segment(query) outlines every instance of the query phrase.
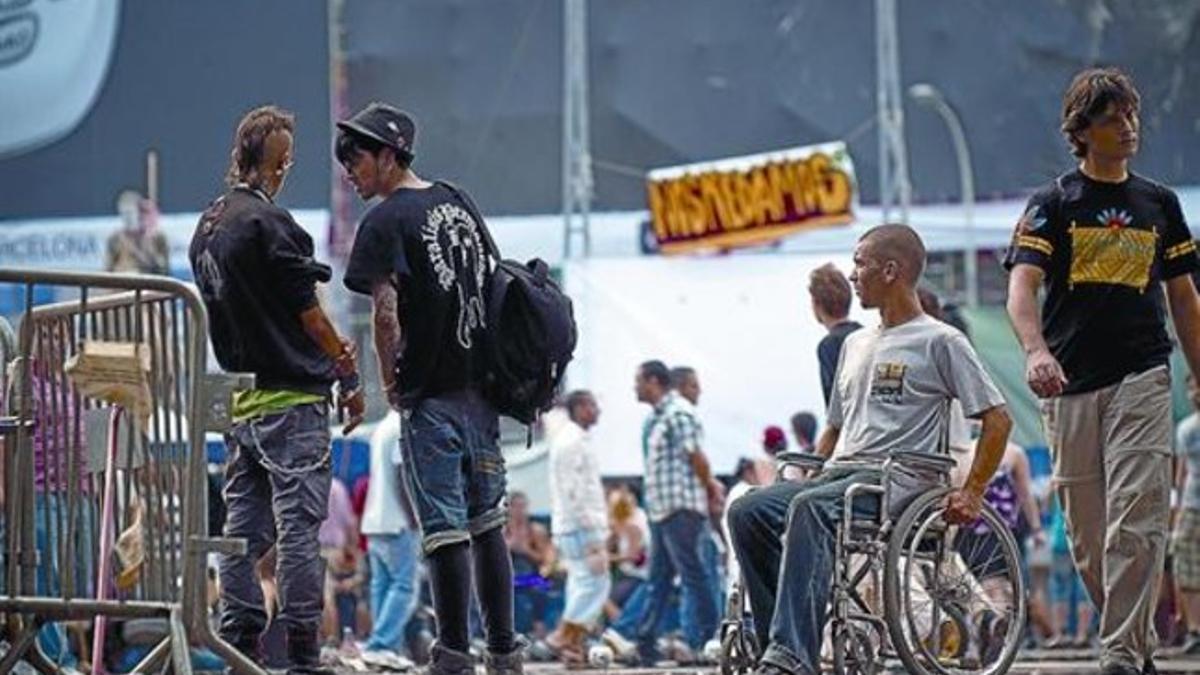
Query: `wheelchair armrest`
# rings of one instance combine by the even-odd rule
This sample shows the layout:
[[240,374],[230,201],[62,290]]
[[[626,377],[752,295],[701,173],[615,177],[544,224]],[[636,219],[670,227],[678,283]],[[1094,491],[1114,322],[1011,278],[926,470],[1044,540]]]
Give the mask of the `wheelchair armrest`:
[[827,460],[823,457],[814,453],[802,452],[786,452],[778,452],[774,457],[777,471],[781,471],[786,468],[793,466],[808,471],[819,471],[824,465]]
[[924,452],[900,450],[890,452],[889,461],[914,470],[936,472],[943,475],[948,475],[957,465],[955,459],[946,455]]

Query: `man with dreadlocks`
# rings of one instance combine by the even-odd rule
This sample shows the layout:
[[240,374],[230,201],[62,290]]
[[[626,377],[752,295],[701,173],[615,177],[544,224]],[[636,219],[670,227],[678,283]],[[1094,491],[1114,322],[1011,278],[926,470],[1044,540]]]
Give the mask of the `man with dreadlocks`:
[[236,393],[233,403],[234,424],[226,438],[230,454],[224,493],[227,509],[225,536],[248,541],[245,554],[223,554],[219,560],[223,608],[219,635],[253,660],[260,661],[259,640],[268,620],[262,592],[255,571],[256,562],[273,546],[277,548],[278,618],[286,629],[291,674],[329,673],[320,666],[318,632],[322,614],[324,574],[317,531],[326,514],[331,481],[329,412],[332,383],[338,383],[337,408],[351,415],[343,430],[348,433],[362,420],[364,405],[353,345],[338,334],[317,300],[316,285],[330,280],[330,267],[315,260],[312,239],[275,200],[292,165],[294,117],[279,108],[268,106],[249,111],[237,127],[228,179],[229,189],[209,206],[200,219],[188,252],[191,266],[209,315],[212,344],[223,370],[255,374],[255,389]]

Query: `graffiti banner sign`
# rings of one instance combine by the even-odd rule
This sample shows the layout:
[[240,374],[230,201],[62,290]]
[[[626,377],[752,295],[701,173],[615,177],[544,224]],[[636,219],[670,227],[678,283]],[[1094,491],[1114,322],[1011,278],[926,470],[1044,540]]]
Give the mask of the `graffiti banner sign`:
[[834,142],[748,156],[653,170],[648,174],[647,187],[653,232],[661,251],[668,254],[727,249],[769,243],[801,230],[852,222],[857,193],[853,164],[843,142]]

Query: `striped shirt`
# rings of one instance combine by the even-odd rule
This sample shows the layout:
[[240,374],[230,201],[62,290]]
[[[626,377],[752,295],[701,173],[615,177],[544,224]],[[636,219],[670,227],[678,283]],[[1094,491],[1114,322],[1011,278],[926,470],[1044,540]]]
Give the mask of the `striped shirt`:
[[705,487],[692,466],[691,454],[701,451],[703,429],[692,405],[672,391],[663,398],[646,420],[643,431],[643,453],[645,464],[645,497],[647,514],[652,522],[661,522],[679,510],[692,510],[703,515],[707,515],[707,499]]

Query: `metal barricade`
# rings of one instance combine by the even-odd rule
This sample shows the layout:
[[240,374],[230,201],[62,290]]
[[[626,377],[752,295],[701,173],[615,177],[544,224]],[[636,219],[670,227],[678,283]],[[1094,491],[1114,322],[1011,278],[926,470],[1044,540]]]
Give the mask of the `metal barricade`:
[[[0,661],[0,672],[8,672],[21,657],[45,673],[56,670],[36,646],[35,634],[45,622],[94,620],[97,647],[102,650],[106,618],[162,618],[163,635],[134,672],[147,672],[169,661],[175,673],[191,673],[189,644],[208,645],[239,672],[263,672],[213,634],[208,620],[206,563],[210,551],[243,551],[245,543],[208,537],[205,432],[227,427],[231,390],[245,379],[207,374],[207,316],[193,287],[166,277],[0,269],[0,282],[24,286],[25,307],[19,322],[16,356],[7,355],[6,415],[0,422],[4,478],[4,571],[0,603],[10,648]],[[97,392],[93,384],[114,378],[112,361],[88,359],[105,351],[127,355],[123,396]],[[34,287],[52,287],[77,299],[45,305],[34,304]]]

